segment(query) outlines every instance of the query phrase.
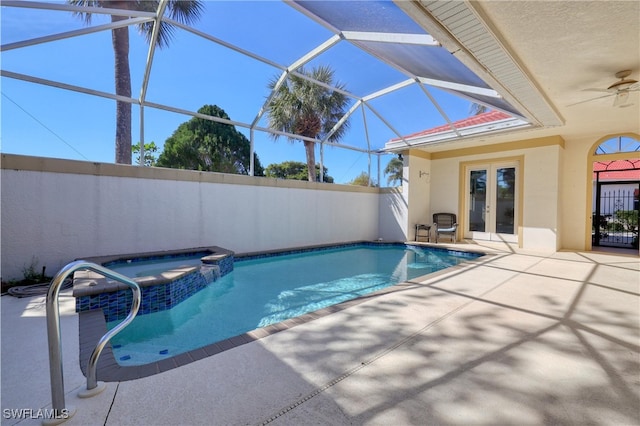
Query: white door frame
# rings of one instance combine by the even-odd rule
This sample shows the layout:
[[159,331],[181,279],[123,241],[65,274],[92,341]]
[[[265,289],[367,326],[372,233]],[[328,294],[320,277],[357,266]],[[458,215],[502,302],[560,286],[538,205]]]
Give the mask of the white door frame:
[[[479,161],[463,165],[463,181],[462,212],[464,212],[463,229],[464,238],[475,240],[498,241],[509,243],[519,243],[519,232],[521,225],[521,209],[522,167],[520,159],[494,159],[496,160]],[[497,184],[497,170],[504,168],[515,168],[513,211],[514,233],[499,233],[496,228]],[[471,203],[477,202],[471,194],[477,192],[471,189],[471,171],[482,171],[486,171],[485,196],[484,205],[480,205],[475,212],[481,214],[484,221],[484,229],[470,230],[471,224]]]

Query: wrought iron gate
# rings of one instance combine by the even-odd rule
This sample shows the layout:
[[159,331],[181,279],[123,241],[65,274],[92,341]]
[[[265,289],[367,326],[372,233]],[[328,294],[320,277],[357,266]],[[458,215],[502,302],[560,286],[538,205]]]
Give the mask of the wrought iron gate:
[[595,210],[593,218],[593,226],[592,241],[594,246],[603,246],[638,249],[639,206],[640,182],[596,182],[596,195]]

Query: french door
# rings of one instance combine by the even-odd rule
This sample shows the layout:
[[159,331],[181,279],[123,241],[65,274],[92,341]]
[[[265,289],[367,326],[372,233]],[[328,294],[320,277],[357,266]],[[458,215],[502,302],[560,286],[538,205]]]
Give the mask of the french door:
[[465,222],[465,238],[481,240],[499,241],[518,243],[518,189],[519,169],[517,161],[508,163],[491,163],[470,165],[466,167],[466,194],[465,207],[467,215]]

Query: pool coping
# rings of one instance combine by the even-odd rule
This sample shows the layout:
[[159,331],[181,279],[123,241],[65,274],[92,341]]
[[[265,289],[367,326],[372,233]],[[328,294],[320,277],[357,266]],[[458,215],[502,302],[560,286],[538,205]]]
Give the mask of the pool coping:
[[[393,292],[421,287],[419,282],[473,266],[479,260],[485,261],[487,256],[492,257],[492,253],[478,250],[460,250],[455,247],[408,241],[406,242],[383,242],[387,244],[401,244],[483,255],[476,258],[470,258],[462,263],[406,281],[398,283],[372,293],[277,323],[260,328],[161,360],[138,366],[123,366],[117,363],[110,344],[106,344],[97,364],[97,377],[99,381],[110,382],[127,381],[147,377],[173,369],[261,339],[271,335],[337,312]],[[80,350],[79,359],[81,372],[86,376],[89,359],[98,342],[107,331],[106,321],[102,308],[79,312],[79,342]],[[344,244],[313,246],[296,249],[296,252],[328,247],[338,247]],[[279,254],[290,250],[272,250],[270,254]],[[371,241],[363,241],[360,243],[371,243]]]

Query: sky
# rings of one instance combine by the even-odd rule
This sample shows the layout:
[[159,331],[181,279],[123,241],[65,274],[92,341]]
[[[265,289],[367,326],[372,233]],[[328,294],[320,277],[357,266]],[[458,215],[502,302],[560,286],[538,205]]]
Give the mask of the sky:
[[[3,76],[0,80],[1,96],[0,150],[5,153],[72,159],[96,162],[115,162],[115,102],[109,99],[10,78]],[[194,112],[206,104],[215,104],[225,110],[232,120],[249,124],[255,120],[269,93],[268,82],[282,73],[279,69],[178,28],[169,47],[155,51],[146,100]],[[268,1],[206,1],[204,13],[194,28],[280,65],[287,66],[334,34],[284,2]],[[4,51],[0,63],[3,71],[9,71],[110,93],[114,92],[114,62],[110,30]],[[372,110],[359,108],[350,120],[350,129],[340,143],[364,149],[380,150],[389,139],[445,124],[445,120],[416,84],[370,101],[370,105],[388,122],[383,122]],[[407,76],[345,41],[341,42],[311,61],[306,67],[329,65],[334,69],[336,78],[357,96],[364,96],[405,80]],[[0,7],[1,45],[84,28],[84,22],[68,12],[7,7]],[[372,177],[377,180],[379,163],[382,170],[393,156],[389,154],[379,156],[335,147],[325,147],[323,163],[337,183],[347,183],[370,167]],[[266,133],[258,131],[254,133],[255,149],[263,166],[284,161],[306,161],[302,143],[290,143],[284,138],[275,140]],[[144,142],[156,142],[162,151],[164,142],[189,116],[147,107],[144,111]],[[130,61],[133,98],[140,96],[148,51],[145,39],[132,27],[130,33]],[[435,88],[428,89],[452,121],[469,116],[470,102]],[[139,106],[132,105],[132,139],[135,144],[141,139]],[[108,18],[95,14],[90,25],[98,25],[108,22]],[[250,137],[249,128],[237,127],[245,136]],[[381,170],[381,186],[386,186],[387,180]],[[265,115],[257,124],[267,128]]]

